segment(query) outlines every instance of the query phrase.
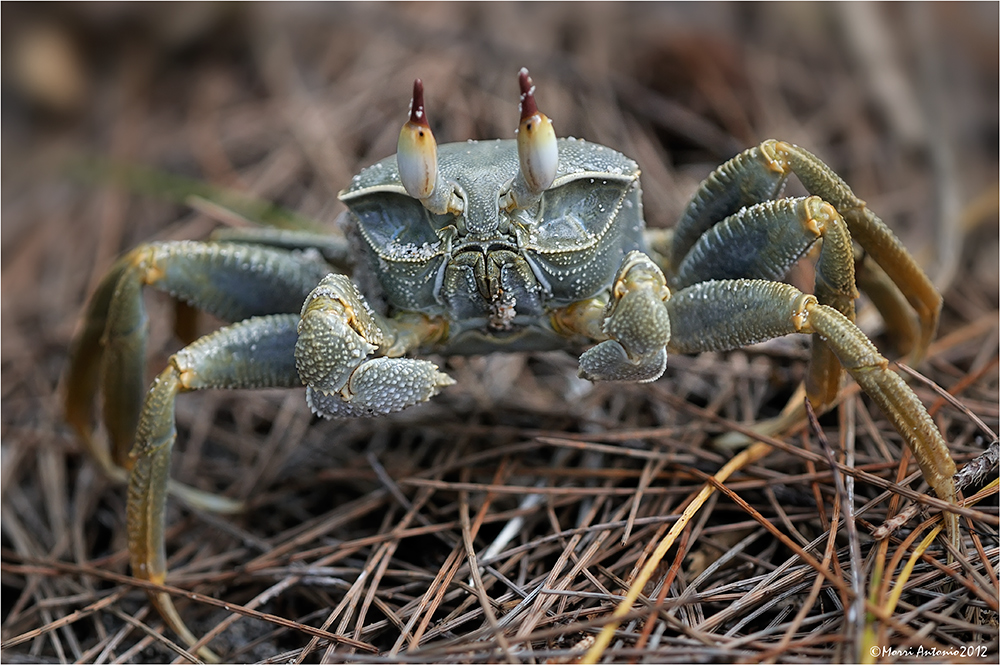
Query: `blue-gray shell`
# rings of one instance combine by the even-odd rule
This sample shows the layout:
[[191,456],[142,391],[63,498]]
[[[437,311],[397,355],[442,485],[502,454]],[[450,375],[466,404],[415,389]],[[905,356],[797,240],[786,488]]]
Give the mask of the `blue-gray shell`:
[[[535,211],[508,213],[498,208],[499,195],[520,168],[515,140],[475,141],[439,145],[437,168],[446,182],[456,183],[466,203],[462,216],[463,242],[477,242],[488,252],[495,241],[522,255],[538,278],[536,286],[544,308],[560,307],[594,295],[609,287],[625,253],[643,247],[643,228],[638,166],[633,160],[610,148],[579,139],[558,139],[559,159],[557,174]],[[441,230],[457,223],[453,215],[433,215],[407,194],[400,181],[395,155],[364,169],[339,196],[348,206],[367,247],[371,278],[380,284],[384,300],[394,309],[417,311],[461,320],[462,314],[443,305],[451,294],[441,292],[448,253]]]

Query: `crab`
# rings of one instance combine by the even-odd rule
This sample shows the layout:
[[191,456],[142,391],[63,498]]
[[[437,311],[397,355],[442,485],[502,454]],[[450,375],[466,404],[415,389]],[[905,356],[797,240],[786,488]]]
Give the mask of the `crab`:
[[[580,349],[579,374],[590,381],[654,382],[664,372],[668,354],[728,350],[795,333],[812,334],[812,355],[806,383],[808,400],[819,411],[834,403],[845,368],[885,413],[911,449],[926,480],[941,499],[955,504],[954,465],[943,437],[914,393],[852,321],[860,282],[916,359],[925,351],[936,330],[942,298],[901,243],[832,170],[811,153],[787,142],[768,140],[734,157],[706,178],[671,233],[644,228],[638,164],[612,148],[572,138],[557,139],[551,121],[537,107],[533,82],[524,68],[519,73],[521,121],[515,139],[437,145],[426,117],[421,80],[414,82],[409,118],[400,133],[397,154],[364,169],[339,196],[346,205],[343,236],[325,237],[262,230],[204,242],[164,242],[141,245],[120,259],[96,289],[72,353],[66,384],[66,418],[109,475],[128,478],[127,521],[133,575],[156,584],[165,581],[164,514],[167,494],[174,493],[218,510],[233,509],[224,500],[175,484],[168,477],[175,437],[175,398],[180,392],[222,388],[303,387],[312,411],[325,418],[380,416],[427,401],[454,380],[416,353],[457,354]],[[144,392],[145,346],[148,326],[141,292],[148,285],[233,323],[184,347]],[[811,295],[779,280],[817,243],[815,291]],[[168,624],[190,644],[195,642],[166,593],[152,591],[149,596]],[[97,444],[91,412],[100,391],[109,444]],[[810,196],[779,198],[790,173],[800,180]],[[957,516],[944,513],[949,538],[958,544]]]

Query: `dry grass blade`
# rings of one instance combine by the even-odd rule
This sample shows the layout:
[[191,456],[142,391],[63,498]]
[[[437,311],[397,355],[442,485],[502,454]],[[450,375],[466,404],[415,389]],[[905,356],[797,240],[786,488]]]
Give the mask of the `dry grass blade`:
[[[896,365],[907,374],[916,378],[925,384],[929,386],[944,400],[962,413],[980,428],[981,431],[992,439],[991,445],[997,442],[998,438],[996,433],[991,429],[973,412],[950,393],[942,389],[935,383],[915,370],[902,363]],[[998,364],[996,357],[993,362],[984,369],[983,373],[997,370]]]
[[[832,449],[821,427],[810,402],[805,399],[805,405],[811,428],[833,472],[834,485],[841,510],[844,516],[849,556],[850,585],[853,596],[850,602],[845,627],[845,641],[847,645],[859,645],[862,651],[865,645],[857,643],[863,625],[864,591],[862,585],[862,570],[863,566],[859,539],[855,521],[853,492],[849,492],[840,474],[836,469],[836,460]],[[847,660],[859,660],[860,653],[856,651],[845,654]]]
[[[764,443],[758,443],[735,457],[714,475],[706,478],[708,484],[690,502],[675,524],[659,543],[635,579],[631,581],[629,591],[612,616],[619,618],[627,614],[669,549],[674,543],[681,531],[701,508],[712,493],[712,487],[719,489],[724,488],[723,484],[728,477],[745,466],[753,463],[764,457],[771,451],[771,447]],[[596,663],[601,657],[614,635],[619,623],[609,623],[601,632],[594,644],[580,662],[585,663]],[[762,521],[770,528],[770,522]]]

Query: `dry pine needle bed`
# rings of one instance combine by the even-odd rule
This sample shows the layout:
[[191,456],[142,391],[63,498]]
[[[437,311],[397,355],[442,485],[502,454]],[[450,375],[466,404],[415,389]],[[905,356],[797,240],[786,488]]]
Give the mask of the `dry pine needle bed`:
[[[739,452],[712,443],[778,414],[805,375],[809,340],[792,337],[725,354],[671,355],[665,376],[652,384],[592,384],[576,377],[577,358],[562,352],[436,359],[459,382],[425,405],[383,419],[323,421],[311,416],[301,390],[190,394],[178,400],[179,441],[171,475],[182,482],[246,502],[242,515],[212,515],[171,500],[167,515],[168,581],[184,619],[228,662],[578,662],[631,589],[638,593],[600,658],[617,662],[996,661],[998,640],[996,433],[998,429],[997,14],[996,5],[487,5],[213,6],[3,6],[5,55],[2,283],[2,484],[3,658],[5,662],[183,662],[193,654],[167,629],[128,573],[123,488],[107,481],[84,455],[61,416],[60,379],[84,303],[117,255],[149,240],[198,239],[238,219],[71,177],[65,165],[82,156],[108,158],[247,192],[329,225],[343,209],[335,195],[361,167],[393,154],[414,77],[424,79],[438,142],[514,136],[517,68],[529,65],[558,133],[613,146],[641,164],[645,217],[650,227],[671,227],[701,178],[738,151],[771,136],[797,143],[822,156],[897,233],[942,291],[945,303],[938,338],[908,381],[943,433],[960,468],[974,461],[965,479],[961,553],[921,544],[940,523],[940,508],[894,428],[852,381],[844,381],[837,409],[749,448],[754,460],[722,482],[663,554],[653,552],[700,490]],[[172,300],[149,295],[151,377],[179,347]],[[859,324],[891,358],[893,352],[870,303],[859,302]],[[807,260],[788,279],[810,291],[812,272]],[[662,557],[641,589],[633,581],[653,555]]]

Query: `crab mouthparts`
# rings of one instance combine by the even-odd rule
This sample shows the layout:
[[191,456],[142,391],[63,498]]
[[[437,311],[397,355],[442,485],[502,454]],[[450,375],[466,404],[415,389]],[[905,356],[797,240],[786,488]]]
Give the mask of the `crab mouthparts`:
[[487,256],[496,252],[505,252],[518,253],[519,249],[515,243],[510,243],[494,240],[492,240],[487,243],[476,241],[470,241],[455,245],[452,250],[454,255],[462,253],[469,252],[480,254]]

